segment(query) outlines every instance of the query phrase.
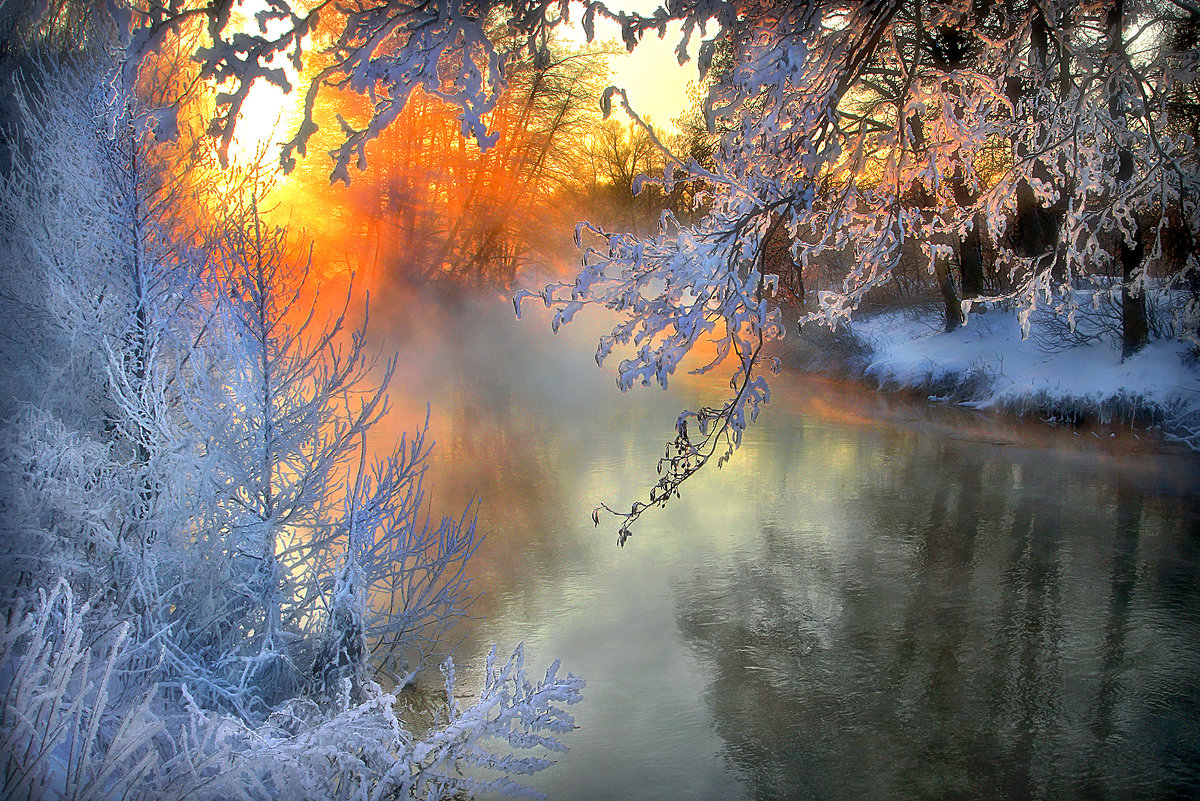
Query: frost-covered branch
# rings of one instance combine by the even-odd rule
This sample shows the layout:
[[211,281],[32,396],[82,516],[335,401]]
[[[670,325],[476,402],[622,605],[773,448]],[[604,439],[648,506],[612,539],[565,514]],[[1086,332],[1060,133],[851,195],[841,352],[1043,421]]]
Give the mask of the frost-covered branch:
[[347,488],[337,541],[345,543],[334,574],[321,580],[331,584],[326,602],[329,624],[322,650],[314,661],[313,676],[327,689],[336,679],[365,667],[390,678],[399,687],[407,686],[438,652],[449,653],[449,631],[463,618],[474,599],[464,567],[480,543],[470,507],[460,519],[445,517],[435,527],[429,518],[424,483],[425,466],[432,447],[422,427],[409,438],[403,438],[389,455],[368,466],[365,445],[352,484]]
[[515,781],[553,765],[547,755],[567,751],[561,738],[576,727],[566,707],[580,700],[584,682],[572,674],[560,677],[557,661],[538,682],[527,678],[521,646],[502,664],[491,651],[479,700],[460,710],[453,664],[444,665],[447,704],[441,717],[422,735],[407,731],[395,713],[397,698],[370,682],[357,702],[345,695],[325,709],[302,697],[286,701],[258,725],[201,707],[186,686],[173,693],[155,685],[126,687],[123,665],[134,653],[127,626],[114,631],[103,646],[88,646],[88,629],[95,610],[76,600],[65,582],[41,595],[32,611],[0,634],[0,787],[9,799],[55,798],[94,801],[101,799],[231,801],[358,799],[441,799],[487,791],[513,796],[543,797]]
[[555,736],[572,727],[560,705],[577,700],[583,681],[551,671],[542,683],[525,683],[521,657],[492,672],[480,703],[417,735],[400,727],[392,697],[368,679],[371,669],[404,670],[401,684],[451,646],[447,633],[471,602],[465,564],[478,546],[471,514],[430,524],[422,481],[430,446],[422,429],[372,466],[363,445],[387,407],[385,388],[395,361],[377,361],[361,330],[347,323],[350,296],[327,317],[305,312],[307,260],[290,249],[284,233],[264,224],[252,198],[227,197],[210,230],[198,232],[166,213],[171,198],[190,202],[133,124],[104,63],[82,60],[72,67],[42,64],[43,85],[20,91],[14,130],[7,132],[13,164],[0,178],[6,263],[17,266],[4,290],[23,288],[36,325],[5,347],[4,377],[23,376],[17,403],[6,404],[0,451],[3,577],[0,598],[0,757],[4,797],[249,799],[394,797],[398,787],[430,798],[471,786],[516,790],[510,779],[467,781],[459,766],[478,764],[507,776],[545,767],[545,759],[483,754],[481,739],[500,738],[506,747],[562,750]]

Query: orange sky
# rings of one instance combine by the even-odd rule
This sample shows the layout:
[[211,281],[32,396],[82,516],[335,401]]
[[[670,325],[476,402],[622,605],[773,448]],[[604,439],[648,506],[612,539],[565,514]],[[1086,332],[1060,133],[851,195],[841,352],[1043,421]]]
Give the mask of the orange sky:
[[[695,56],[698,49],[698,37],[693,37],[691,49],[693,60],[682,66],[678,64],[674,51],[678,38],[678,26],[673,26],[666,38],[647,37],[632,54],[622,52],[609,58],[613,85],[625,89],[635,111],[658,127],[672,127],[672,120],[689,107],[688,87],[694,87],[697,79]],[[248,162],[267,142],[271,151],[295,123],[295,105],[300,99],[299,88],[287,95],[275,87],[259,81],[254,87],[241,115],[229,156],[240,162]],[[612,41],[615,49],[621,50],[619,26],[598,19],[595,32],[597,41]],[[577,9],[571,26],[558,28],[557,32],[567,41],[581,44],[586,40],[578,24],[579,12]],[[626,0],[622,5],[625,10],[648,13],[658,6],[653,0]],[[263,164],[273,162],[278,153],[276,149],[263,155]]]

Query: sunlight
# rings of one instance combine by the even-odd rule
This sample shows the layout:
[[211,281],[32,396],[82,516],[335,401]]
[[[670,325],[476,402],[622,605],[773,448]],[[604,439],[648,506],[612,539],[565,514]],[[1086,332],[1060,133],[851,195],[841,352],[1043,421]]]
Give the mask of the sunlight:
[[[285,59],[277,59],[272,62],[272,66],[281,68],[292,87],[290,93],[262,79],[254,82],[238,116],[227,154],[230,163],[251,169],[276,167],[280,148],[288,131],[298,115],[303,96],[300,77],[293,65]],[[234,12],[231,22],[231,30],[236,33],[257,33],[258,24],[254,16],[267,8],[267,0],[247,0],[244,6]],[[268,29],[280,27],[280,22]]]
[[[366,111],[362,97],[325,89],[317,100],[315,118],[319,130],[294,172],[285,176],[278,164],[281,146],[300,124],[305,78],[284,65],[293,88],[289,94],[261,79],[254,84],[240,114],[226,154],[230,168],[270,176],[273,187],[263,213],[273,224],[289,226],[314,243],[314,272],[324,280],[343,280],[354,274],[360,285],[377,289],[380,276],[405,276],[457,281],[465,268],[471,275],[490,269],[501,284],[510,283],[524,264],[555,265],[572,249],[567,233],[584,212],[566,212],[565,198],[605,196],[624,226],[632,205],[620,199],[635,173],[654,169],[642,151],[632,152],[633,140],[616,142],[612,154],[587,145],[587,129],[599,124],[599,94],[609,83],[625,89],[636,112],[669,137],[678,132],[677,120],[696,104],[698,35],[692,39],[692,61],[680,66],[674,52],[681,31],[674,25],[662,39],[651,35],[632,53],[623,52],[618,25],[597,20],[596,40],[610,43],[613,52],[582,71],[566,62],[559,77],[581,98],[567,116],[557,110],[555,90],[540,89],[530,118],[523,99],[532,85],[520,70],[510,77],[509,93],[486,123],[501,135],[500,145],[488,154],[462,145],[456,111],[416,91],[398,120],[368,148],[367,170],[352,170],[351,187],[330,186],[330,162],[325,154],[335,142],[339,116],[360,124]],[[571,24],[555,30],[566,48],[581,47],[585,41],[577,6]],[[253,15],[263,0],[257,0],[235,20],[241,31],[250,32],[256,25]],[[606,158],[616,163],[619,188],[596,162]],[[513,231],[541,231],[527,240],[513,239]],[[634,10],[650,14],[655,4],[642,1]],[[618,110],[614,124],[630,124]],[[548,222],[563,216],[561,227]]]
[[[626,90],[631,106],[643,118],[664,129],[678,129],[674,121],[692,107],[692,95],[699,91],[698,76],[696,60],[701,36],[694,34],[688,49],[691,60],[680,66],[674,51],[680,37],[680,25],[670,24],[664,37],[647,36],[632,53],[625,52],[619,26],[609,21],[597,18],[594,42],[611,42],[617,52],[607,57],[611,84]],[[587,42],[580,22],[582,9],[572,8],[571,24],[561,26],[555,31],[573,45],[581,46]],[[653,0],[630,0],[619,5],[624,10],[651,15],[659,4]],[[710,37],[717,28],[715,21],[709,31]],[[614,112],[623,118],[622,112]]]
[[248,100],[239,116],[227,154],[230,162],[249,167],[254,166],[266,168],[277,165],[280,147],[296,114],[301,95],[296,87],[291,93],[286,93],[278,87],[260,80],[254,83],[250,91]]

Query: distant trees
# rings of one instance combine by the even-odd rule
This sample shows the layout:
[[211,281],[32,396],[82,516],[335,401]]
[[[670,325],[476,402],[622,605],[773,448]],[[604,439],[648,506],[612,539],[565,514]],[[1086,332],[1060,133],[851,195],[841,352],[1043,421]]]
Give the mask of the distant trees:
[[[443,281],[490,286],[511,286],[520,270],[531,263],[550,263],[570,244],[570,229],[581,214],[582,201],[574,192],[583,163],[585,132],[598,122],[598,101],[607,72],[600,47],[574,48],[550,42],[544,62],[516,55],[506,64],[507,91],[485,118],[495,135],[495,144],[485,151],[463,137],[452,106],[434,94],[415,90],[393,122],[369,146],[370,159],[350,176],[350,186],[330,186],[327,161],[315,159],[303,161],[289,183],[329,207],[349,210],[343,217],[324,220],[318,238],[319,251],[341,248],[354,265],[413,282]],[[312,141],[334,150],[340,141],[334,113],[353,118],[367,113],[359,96],[346,91],[326,94],[325,107],[314,111],[314,119],[324,124]]]
[[589,220],[630,231],[653,230],[657,225],[657,217],[663,206],[661,193],[643,191],[642,180],[648,176],[661,176],[664,163],[662,154],[645,129],[609,118],[590,132],[584,143],[583,164],[586,172],[580,178],[588,198]]
[[[791,267],[788,260],[766,255],[787,239],[800,281],[834,259],[847,267],[819,282],[804,319],[837,325],[912,265],[933,278],[948,330],[981,304],[1014,305],[1025,327],[1043,309],[1074,325],[1091,307],[1118,306],[1123,354],[1133,354],[1156,326],[1194,342],[1200,335],[1197,177],[1200,172],[1191,130],[1198,65],[1194,46],[1195,10],[1181,2],[932,2],[913,5],[892,0],[789,4],[688,0],[646,15],[614,12],[602,3],[585,3],[579,18],[590,37],[597,16],[619,24],[627,48],[678,23],[681,61],[697,35],[701,76],[715,65],[705,106],[707,128],[718,140],[703,160],[665,157],[662,191],[669,195],[682,185],[706,187],[690,196],[703,215],[667,214],[658,233],[615,234],[600,225],[578,281],[551,286],[542,295],[566,321],[583,302],[604,304],[626,315],[597,355],[629,343],[638,349],[620,368],[622,385],[648,379],[663,382],[699,340],[715,336],[720,352],[734,354],[732,403],[709,414],[685,414],[679,423],[680,463],[707,460],[714,431],[730,446],[765,395],[757,381],[761,343],[781,332],[767,261]],[[324,21],[332,44],[308,85],[305,117],[285,153],[285,163],[313,137],[315,97],[343,87],[370,97],[371,109],[343,127],[334,149],[334,179],[348,179],[350,163],[365,164],[367,145],[397,120],[418,87],[457,108],[462,129],[487,149],[499,141],[487,118],[499,105],[513,60],[549,63],[549,32],[573,11],[569,4],[510,0],[466,9],[454,3],[341,10]],[[207,75],[228,82],[214,127],[226,142],[250,81],[259,76],[283,85],[288,79],[269,59],[278,54],[302,61],[305,35],[317,25],[317,14],[279,2],[263,13],[257,33],[236,34],[216,9],[158,6],[127,18],[135,55],[191,15],[208,19],[212,43],[198,52]],[[698,416],[702,431],[699,446],[683,423]],[[1163,314],[1142,314],[1148,299]]]
[[[312,303],[306,257],[263,220],[252,197],[229,190],[218,207],[198,195],[205,170],[154,140],[161,107],[148,109],[103,58],[86,50],[62,62],[46,55],[31,75],[18,75],[17,115],[6,135],[11,162],[0,177],[4,301],[15,313],[3,322],[4,425],[0,449],[3,636],[0,640],[0,780],[5,797],[37,797],[49,785],[65,797],[438,797],[487,787],[512,792],[510,773],[540,770],[548,760],[494,754],[478,741],[495,737],[515,748],[563,749],[555,735],[573,727],[560,704],[578,701],[582,680],[550,671],[541,683],[526,682],[520,652],[506,666],[492,662],[480,703],[460,711],[448,669],[446,716],[419,736],[403,729],[377,676],[403,686],[445,650],[445,634],[472,600],[463,566],[477,545],[472,515],[429,521],[422,475],[430,446],[421,430],[381,458],[368,458],[365,437],[387,407],[384,389],[395,365],[377,365],[360,329],[347,330],[344,310],[326,320]],[[458,770],[467,763],[500,771],[494,782],[471,779]]]

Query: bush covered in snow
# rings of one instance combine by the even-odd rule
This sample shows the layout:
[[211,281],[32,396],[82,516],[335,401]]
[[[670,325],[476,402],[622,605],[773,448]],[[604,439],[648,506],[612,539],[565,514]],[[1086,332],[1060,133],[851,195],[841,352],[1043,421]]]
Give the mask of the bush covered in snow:
[[[343,693],[326,705],[302,695],[286,700],[258,724],[200,707],[185,685],[173,690],[157,684],[141,689],[130,683],[126,666],[136,651],[123,625],[101,647],[86,642],[94,609],[76,601],[65,581],[48,594],[41,592],[35,609],[4,631],[0,644],[0,673],[4,678],[0,719],[0,757],[3,797],[11,799],[223,799],[348,799],[443,798],[485,790],[536,797],[509,777],[536,772],[552,764],[544,754],[566,750],[558,737],[575,726],[561,706],[579,701],[583,681],[572,675],[559,677],[557,661],[536,684],[526,677],[521,648],[502,664],[491,653],[480,698],[462,710],[455,702],[454,666],[447,660],[444,669],[447,704],[439,721],[424,734],[408,733],[395,714],[396,697],[370,681],[358,701],[351,701],[348,679]],[[524,756],[490,750],[496,745],[530,753]],[[465,765],[481,769],[482,778],[463,772]]]
[[[198,181],[204,170],[180,142],[156,142],[149,112],[103,59],[80,57],[68,62],[43,61],[26,70],[16,93],[17,125],[6,133],[13,164],[0,177],[0,214],[6,297],[21,297],[22,318],[8,320],[0,374],[9,389],[0,452],[0,597],[5,624],[0,641],[0,779],[3,798],[435,799],[489,789],[521,794],[512,778],[543,769],[574,723],[562,706],[578,701],[583,681],[553,666],[538,682],[527,679],[521,649],[505,662],[492,654],[479,700],[460,709],[444,637],[474,599],[464,567],[479,543],[472,514],[430,520],[423,479],[431,445],[422,428],[380,458],[368,458],[367,435],[387,410],[386,386],[396,366],[370,353],[363,329],[348,325],[349,294],[326,319],[316,310],[307,260],[260,216],[254,194],[207,197],[230,183]],[[427,731],[406,731],[381,680],[401,689],[421,670],[441,664],[448,703]],[[172,214],[181,203],[207,214]]]

